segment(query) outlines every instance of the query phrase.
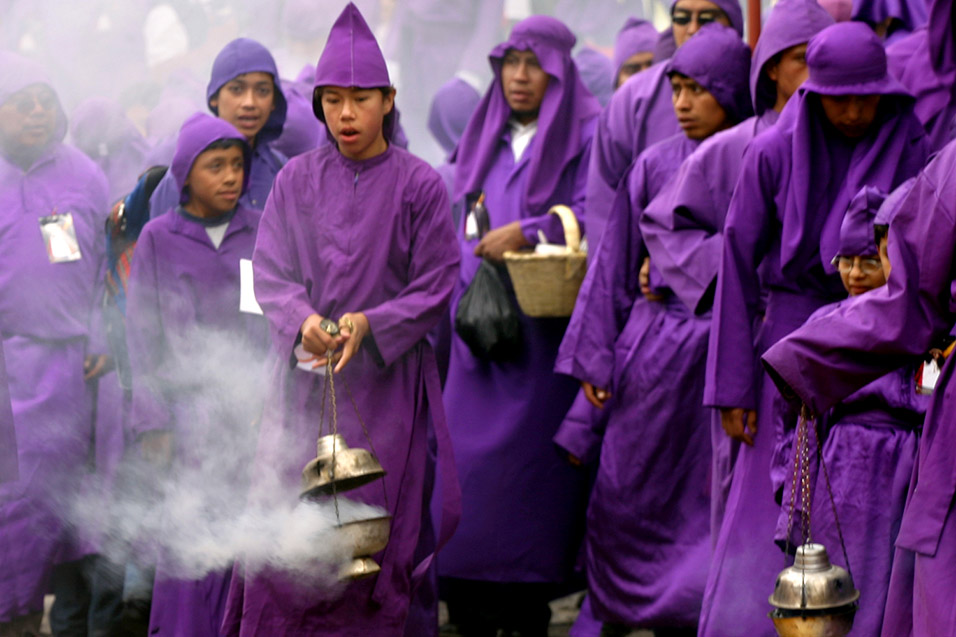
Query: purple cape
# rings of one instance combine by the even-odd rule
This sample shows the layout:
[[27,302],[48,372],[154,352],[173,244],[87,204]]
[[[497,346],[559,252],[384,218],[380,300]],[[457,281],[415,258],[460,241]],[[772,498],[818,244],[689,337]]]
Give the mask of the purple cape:
[[541,106],[534,146],[528,150],[531,154],[522,205],[533,214],[546,213],[547,205],[567,168],[579,159],[586,139],[590,137],[591,124],[600,112],[600,105],[584,86],[570,54],[576,38],[567,27],[556,19],[545,16],[533,16],[517,24],[507,41],[494,48],[488,57],[494,73],[494,80],[473,115],[462,137],[453,159],[456,169],[454,202],[462,200],[466,194],[481,189],[497,155],[500,138],[512,113],[502,90],[501,67],[503,58],[510,49],[534,51],[543,69],[549,74],[549,83]]

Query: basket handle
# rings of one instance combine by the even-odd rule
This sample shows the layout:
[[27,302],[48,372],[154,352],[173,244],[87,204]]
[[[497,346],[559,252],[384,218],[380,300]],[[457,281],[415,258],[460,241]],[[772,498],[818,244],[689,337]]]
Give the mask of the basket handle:
[[566,246],[573,252],[578,252],[580,248],[580,228],[575,215],[569,206],[560,205],[556,205],[549,210],[549,214],[554,214],[558,216],[562,224],[564,230]]

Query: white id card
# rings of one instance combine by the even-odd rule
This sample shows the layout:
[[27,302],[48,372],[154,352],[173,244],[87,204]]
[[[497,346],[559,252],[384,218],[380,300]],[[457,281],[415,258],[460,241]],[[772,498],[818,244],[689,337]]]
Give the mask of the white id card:
[[61,214],[55,213],[38,219],[49,259],[52,264],[79,261],[82,257],[76,234],[72,213]]
[[252,260],[246,259],[240,259],[239,263],[240,275],[240,301],[239,308],[240,312],[259,315],[264,314],[255,297],[254,286],[254,277]]

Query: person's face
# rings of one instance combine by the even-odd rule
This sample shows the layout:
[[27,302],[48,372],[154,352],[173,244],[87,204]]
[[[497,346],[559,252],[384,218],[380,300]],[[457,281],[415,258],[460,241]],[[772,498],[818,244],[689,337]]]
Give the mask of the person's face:
[[265,125],[275,107],[275,84],[271,74],[263,72],[250,72],[238,76],[226,83],[210,101],[211,106],[218,109],[218,116],[233,125],[251,142]]
[[533,52],[510,49],[504,56],[501,75],[502,89],[507,102],[514,115],[521,123],[526,124],[536,120],[549,82],[549,76],[540,65],[539,60]]
[[806,62],[806,43],[802,43],[784,50],[780,55],[777,63],[766,69],[767,77],[776,84],[778,96],[782,97],[784,101],[788,100],[807,79],[809,71]]
[[622,64],[617,77],[615,88],[619,87],[631,77],[636,74],[649,68],[653,63],[653,52],[650,51],[646,52],[640,52],[631,56]]
[[335,139],[339,150],[345,156],[354,160],[363,160],[379,155],[388,148],[383,132],[384,118],[393,109],[395,92],[393,88],[386,97],[378,88],[367,89],[327,86],[321,89],[321,103],[327,127]]
[[717,22],[727,27],[731,26],[729,18],[719,6],[708,0],[678,0],[672,10],[672,29],[675,42],[677,47],[681,46],[705,24],[712,22]]
[[727,127],[727,115],[723,108],[711,94],[694,80],[676,73],[671,76],[672,97],[674,108],[680,127],[688,138],[695,140],[702,140],[722,129]]
[[54,134],[58,109],[58,99],[52,89],[44,84],[33,84],[11,95],[0,107],[0,144],[9,152],[16,154],[33,151],[40,151],[50,143]]
[[844,286],[850,296],[857,296],[885,284],[886,280],[880,258],[876,255],[859,255],[850,257],[839,257],[835,260]]
[[844,95],[834,96],[820,95],[820,101],[827,120],[844,136],[851,139],[863,137],[876,118],[881,95]]
[[888,254],[888,236],[884,236],[880,238],[879,247],[879,257],[884,275],[884,279],[888,280],[891,270],[891,263]]
[[217,217],[230,211],[236,206],[241,193],[244,177],[244,160],[242,148],[237,146],[224,149],[214,149],[206,150],[198,156],[190,170],[186,182],[189,192],[189,201],[185,206],[191,213],[201,217]]

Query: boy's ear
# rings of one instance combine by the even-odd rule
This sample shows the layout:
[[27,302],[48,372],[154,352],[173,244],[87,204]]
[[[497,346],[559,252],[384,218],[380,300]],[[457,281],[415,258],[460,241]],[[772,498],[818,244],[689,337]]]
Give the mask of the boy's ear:
[[209,106],[214,109],[218,109],[219,98],[219,93],[217,90],[216,94],[211,97],[208,102]]
[[393,86],[387,96],[384,96],[384,114],[387,115],[393,110],[394,106],[394,102],[397,91]]

